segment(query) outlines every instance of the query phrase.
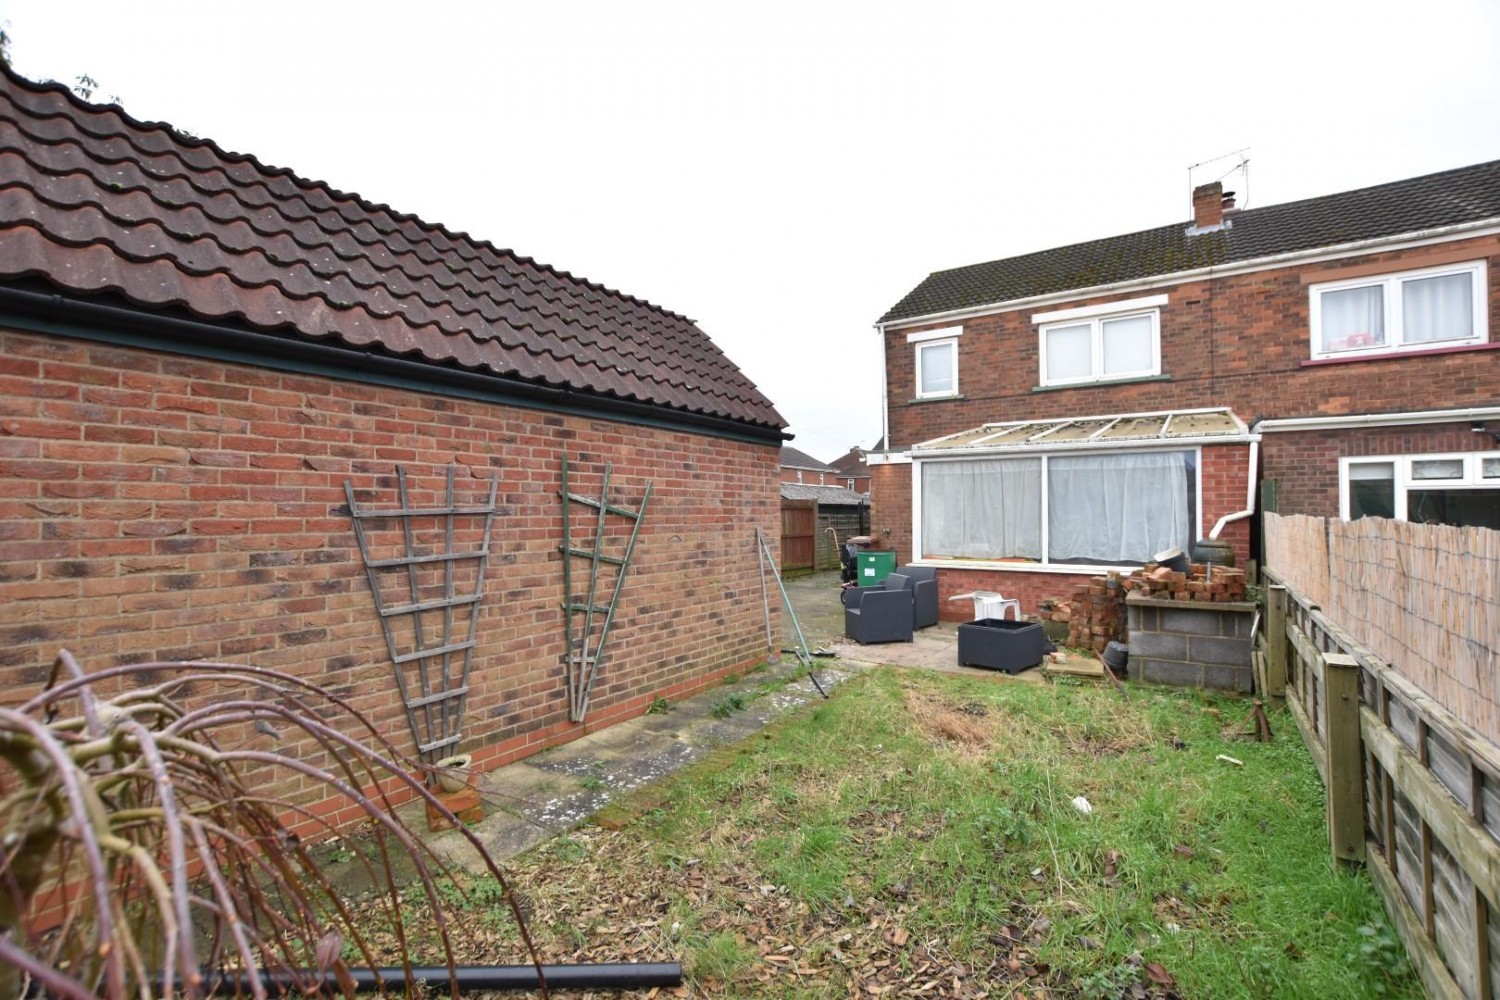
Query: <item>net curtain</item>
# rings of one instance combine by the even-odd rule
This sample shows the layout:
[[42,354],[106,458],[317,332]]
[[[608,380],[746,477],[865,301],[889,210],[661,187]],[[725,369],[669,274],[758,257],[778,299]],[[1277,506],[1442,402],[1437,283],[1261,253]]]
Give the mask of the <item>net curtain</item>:
[[1025,458],[926,463],[922,466],[922,521],[923,555],[980,558],[1008,558],[1041,559],[1041,458]]
[[[1128,452],[1104,455],[1051,456],[1048,461],[1048,562],[1079,560],[1106,563],[1143,563],[1165,548],[1186,545],[1190,539],[1189,452]],[[1043,479],[1042,458],[1019,458],[925,463],[922,467],[922,549],[925,556],[1043,560],[1041,502]]]
[[1188,545],[1191,513],[1187,488],[1188,454],[1183,452],[1141,452],[1106,455],[1058,456],[1049,459],[1049,560],[1081,559],[1109,563],[1143,563],[1165,548]]

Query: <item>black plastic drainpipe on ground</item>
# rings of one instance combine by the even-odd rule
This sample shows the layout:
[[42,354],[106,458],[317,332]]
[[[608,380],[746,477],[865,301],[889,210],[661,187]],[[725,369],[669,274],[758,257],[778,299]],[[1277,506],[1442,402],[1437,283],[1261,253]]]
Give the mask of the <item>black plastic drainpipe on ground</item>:
[[[673,988],[682,984],[681,963],[599,963],[546,965],[540,966],[548,989],[648,989],[654,987]],[[456,966],[452,982],[462,991],[502,991],[537,990],[541,985],[535,964],[485,966]],[[348,974],[357,991],[400,990],[408,984],[407,970],[401,967],[351,968]],[[204,987],[212,991],[230,989],[244,995],[250,992],[250,975],[244,972],[226,974],[204,970]],[[317,978],[317,973],[308,969],[296,974],[262,970],[259,975],[263,985],[284,991]],[[449,969],[445,966],[412,967],[410,972],[411,985],[424,981],[433,987],[449,983]],[[341,988],[335,974],[324,975],[323,984],[337,995]],[[34,983],[29,996],[41,996]]]

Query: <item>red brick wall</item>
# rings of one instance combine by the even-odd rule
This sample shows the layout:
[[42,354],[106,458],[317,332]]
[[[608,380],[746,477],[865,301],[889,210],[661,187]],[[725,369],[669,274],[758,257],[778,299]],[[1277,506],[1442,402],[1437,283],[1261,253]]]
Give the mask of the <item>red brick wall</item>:
[[882,547],[893,549],[897,554],[898,564],[908,562],[912,557],[912,509],[911,504],[912,466],[908,464],[872,466],[871,471],[872,476],[871,499],[871,533]]
[[844,480],[831,473],[785,467],[781,467],[779,482],[792,484],[841,486],[845,485]]
[[[1205,447],[1201,450],[1202,528],[1204,538],[1210,534],[1220,518],[1246,509],[1248,495],[1249,445]],[[1225,525],[1219,536],[1233,547],[1238,565],[1242,567],[1250,556],[1250,518],[1242,518]],[[1258,502],[1252,498],[1251,506]]]
[[1373,456],[1496,450],[1496,443],[1489,435],[1473,433],[1469,422],[1461,423],[1270,434],[1265,437],[1263,476],[1277,483],[1279,513],[1337,517],[1339,512],[1338,457]]
[[[1500,342],[1500,240],[1488,237],[1425,248],[1347,258],[1321,264],[1244,274],[1019,310],[965,320],[959,344],[959,399],[914,401],[914,347],[905,339],[913,328],[892,329],[885,333],[891,447],[895,449],[989,422],[1216,406],[1231,406],[1242,419],[1380,412],[1496,404],[1500,399],[1500,352],[1487,349],[1310,365],[1309,294],[1303,276],[1320,281],[1355,266],[1375,263],[1392,271],[1427,266],[1438,256],[1489,260],[1490,342]],[[1171,297],[1160,313],[1164,380],[1032,391],[1039,383],[1038,334],[1030,315],[1061,308],[1128,299],[1163,292]],[[930,324],[935,328],[955,325],[951,320]]]
[[1069,599],[1075,587],[1090,580],[1091,574],[992,571],[986,570],[940,569],[938,574],[939,588],[939,612],[941,620],[962,622],[973,619],[974,605],[969,599],[949,601],[955,595],[976,591],[997,592],[1010,599],[1019,599],[1022,615],[1036,614],[1040,601],[1048,598]]
[[13,703],[38,690],[59,648],[70,648],[89,669],[156,659],[224,659],[305,674],[347,695],[405,749],[412,745],[345,504],[344,480],[353,480],[361,503],[395,507],[395,465],[405,464],[420,495],[434,500],[447,464],[457,463],[459,500],[481,501],[493,473],[500,483],[463,746],[486,764],[519,756],[584,731],[566,720],[559,499],[560,455],[569,451],[575,492],[597,496],[604,462],[615,463],[611,496],[634,508],[650,480],[655,487],[589,713],[588,729],[641,713],[658,693],[677,698],[764,658],[764,630],[752,528],[779,537],[778,449],[677,432],[0,330],[0,702]]

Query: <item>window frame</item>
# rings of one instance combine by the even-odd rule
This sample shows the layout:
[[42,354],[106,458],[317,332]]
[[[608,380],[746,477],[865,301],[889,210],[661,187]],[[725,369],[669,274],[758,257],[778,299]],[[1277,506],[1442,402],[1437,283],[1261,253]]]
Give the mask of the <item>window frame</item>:
[[[912,549],[914,562],[950,568],[974,568],[1009,571],[1087,574],[1115,570],[1132,570],[1140,568],[1140,564],[1050,562],[1050,458],[1165,452],[1191,453],[1193,465],[1193,509],[1188,520],[1192,538],[1203,538],[1203,450],[1201,446],[1178,446],[1145,448],[1071,449],[1060,451],[1017,451],[1000,454],[981,454],[912,460]],[[1042,559],[1034,562],[999,558],[932,556],[926,554],[923,534],[922,483],[923,466],[929,464],[962,462],[996,458],[1038,458],[1042,460],[1040,517]]]
[[[1311,361],[1332,360],[1424,351],[1488,343],[1487,303],[1488,295],[1487,261],[1481,260],[1379,274],[1311,284],[1309,288],[1309,344]],[[1449,276],[1468,273],[1471,277],[1472,333],[1468,337],[1406,342],[1405,337],[1402,285],[1409,281]],[[1322,294],[1368,287],[1381,287],[1383,291],[1383,316],[1386,338],[1385,344],[1327,350],[1322,348]]]
[[[1032,323],[1038,327],[1039,385],[1044,387],[1082,385],[1157,377],[1162,371],[1160,310],[1168,301],[1166,294],[1144,298],[1068,309],[1032,315]],[[1149,368],[1117,373],[1104,373],[1104,329],[1106,322],[1143,317],[1150,319],[1151,364]],[[1086,376],[1067,378],[1048,378],[1048,332],[1059,328],[1090,325],[1090,373]]]
[[[1364,455],[1339,457],[1339,518],[1343,521],[1350,521],[1350,497],[1351,467],[1359,465],[1391,465],[1394,469],[1394,520],[1407,521],[1409,514],[1408,492],[1413,489],[1446,488],[1500,490],[1500,477],[1484,477],[1483,469],[1485,459],[1500,460],[1500,450],[1452,453],[1419,453],[1400,455]],[[1413,473],[1414,462],[1449,460],[1463,461],[1463,475],[1458,478],[1436,479],[1416,479]]]
[[[907,341],[914,347],[914,398],[919,400],[952,398],[959,395],[959,339],[963,332],[963,326],[922,331],[907,335]],[[924,353],[927,349],[940,346],[951,346],[951,359],[949,365],[949,374],[951,378],[951,388],[940,392],[923,392]]]

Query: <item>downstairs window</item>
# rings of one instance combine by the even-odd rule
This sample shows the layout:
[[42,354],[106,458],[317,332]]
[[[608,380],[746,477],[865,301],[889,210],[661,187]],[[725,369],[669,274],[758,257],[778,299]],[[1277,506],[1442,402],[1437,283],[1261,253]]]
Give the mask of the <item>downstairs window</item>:
[[1382,517],[1415,522],[1500,529],[1500,453],[1475,453],[1455,455],[1425,455],[1340,459],[1341,518],[1353,521],[1364,517]]
[[1140,565],[1165,548],[1189,546],[1198,520],[1197,451],[1118,452],[925,461],[920,463],[920,553],[923,558],[1016,561],[1069,565]]

